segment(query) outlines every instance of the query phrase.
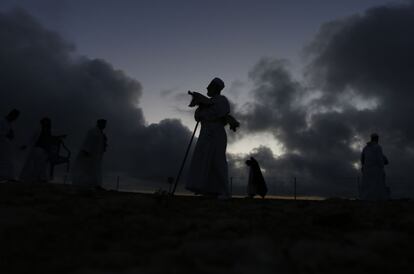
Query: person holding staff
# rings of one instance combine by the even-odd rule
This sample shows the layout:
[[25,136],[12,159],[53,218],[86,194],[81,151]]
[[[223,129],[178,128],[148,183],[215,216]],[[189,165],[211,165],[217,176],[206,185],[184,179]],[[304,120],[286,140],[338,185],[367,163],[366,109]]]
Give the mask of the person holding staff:
[[196,194],[225,198],[229,198],[228,167],[226,156],[227,138],[225,127],[230,122],[230,127],[234,130],[240,125],[233,117],[229,118],[230,109],[230,105],[226,97],[220,94],[225,86],[223,81],[218,78],[214,78],[207,87],[207,97],[195,92],[188,92],[194,96],[190,106],[198,105],[195,115],[195,120],[201,123],[201,129],[193,155],[191,160],[189,173],[187,178],[186,189]]

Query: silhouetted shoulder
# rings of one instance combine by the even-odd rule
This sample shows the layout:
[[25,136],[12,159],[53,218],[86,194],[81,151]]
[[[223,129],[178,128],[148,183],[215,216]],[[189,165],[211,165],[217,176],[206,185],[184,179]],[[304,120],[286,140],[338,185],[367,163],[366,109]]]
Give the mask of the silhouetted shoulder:
[[222,95],[219,95],[215,98],[219,98],[217,99],[222,100],[228,102],[228,100],[226,96]]
[[372,150],[379,151],[383,152],[382,151],[382,147],[378,144],[372,144]]
[[213,104],[217,104],[228,105],[229,107],[229,102],[227,98],[226,97],[222,95],[217,95],[219,96],[214,97],[211,99],[213,103]]

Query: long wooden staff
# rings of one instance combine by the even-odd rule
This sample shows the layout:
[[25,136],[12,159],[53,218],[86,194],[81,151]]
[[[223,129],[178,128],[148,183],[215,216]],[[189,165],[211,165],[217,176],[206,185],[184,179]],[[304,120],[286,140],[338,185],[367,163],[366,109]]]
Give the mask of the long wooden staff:
[[174,195],[180,178],[187,158],[193,141],[195,135],[199,124],[199,121],[197,121],[196,125],[193,132],[192,136],[190,140],[190,142],[187,148],[185,155],[178,173],[175,180],[174,186],[171,192],[170,191],[170,195]]

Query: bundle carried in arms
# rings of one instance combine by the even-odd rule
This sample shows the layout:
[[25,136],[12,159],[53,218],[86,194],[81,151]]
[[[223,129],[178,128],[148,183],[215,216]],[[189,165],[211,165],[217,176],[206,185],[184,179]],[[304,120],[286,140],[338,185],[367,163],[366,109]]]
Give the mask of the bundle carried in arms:
[[[210,98],[209,98],[202,94],[198,92],[196,92],[188,91],[188,94],[192,95],[192,99],[189,105],[189,107],[202,106],[209,106],[213,104]],[[227,114],[225,118],[226,125],[227,124],[229,124],[230,129],[235,132],[240,125],[240,124],[231,114]]]

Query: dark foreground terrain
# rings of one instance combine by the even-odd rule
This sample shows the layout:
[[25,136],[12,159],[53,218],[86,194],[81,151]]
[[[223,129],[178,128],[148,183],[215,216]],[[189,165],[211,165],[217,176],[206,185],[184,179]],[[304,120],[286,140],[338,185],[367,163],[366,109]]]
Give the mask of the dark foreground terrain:
[[396,201],[379,203],[339,200],[315,201],[263,200],[234,199],[229,201],[221,201],[191,197],[180,197],[170,198],[151,195],[109,192],[79,192],[68,186],[53,185],[32,187],[15,184],[0,184],[0,273],[227,273],[414,273],[414,201]]

